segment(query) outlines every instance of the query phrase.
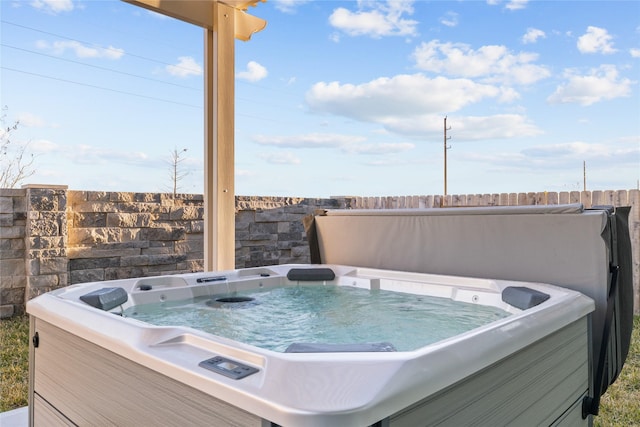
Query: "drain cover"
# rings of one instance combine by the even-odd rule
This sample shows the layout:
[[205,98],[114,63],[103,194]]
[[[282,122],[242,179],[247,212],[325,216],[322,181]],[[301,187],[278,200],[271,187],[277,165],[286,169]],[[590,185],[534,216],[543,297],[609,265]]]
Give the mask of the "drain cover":
[[234,296],[230,297],[226,297],[218,298],[215,301],[222,303],[238,303],[249,302],[254,300],[254,298],[242,296]]
[[227,296],[209,300],[205,303],[210,307],[217,308],[227,307],[228,308],[242,308],[254,305],[256,304],[254,298],[245,296]]

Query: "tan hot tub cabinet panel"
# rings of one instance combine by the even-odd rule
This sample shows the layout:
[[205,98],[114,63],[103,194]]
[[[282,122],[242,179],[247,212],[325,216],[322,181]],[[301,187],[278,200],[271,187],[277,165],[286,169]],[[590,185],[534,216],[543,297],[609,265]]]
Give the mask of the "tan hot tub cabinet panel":
[[235,269],[235,200],[234,177],[234,144],[235,122],[234,118],[235,78],[235,38],[247,42],[253,34],[265,28],[267,21],[246,13],[246,9],[266,0],[122,0],[124,1],[204,28],[205,48],[204,60],[205,112],[205,147],[204,151],[205,165],[204,203],[205,207],[204,258],[204,270],[209,271]]

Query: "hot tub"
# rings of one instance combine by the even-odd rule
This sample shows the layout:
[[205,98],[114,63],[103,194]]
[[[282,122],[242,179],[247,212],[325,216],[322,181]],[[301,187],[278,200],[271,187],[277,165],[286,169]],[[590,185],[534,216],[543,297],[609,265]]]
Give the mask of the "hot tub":
[[[35,298],[26,306],[31,318],[30,420],[32,425],[132,425],[295,426],[542,425],[588,425],[590,418],[582,418],[582,402],[590,387],[590,313],[595,309],[593,300],[574,290],[538,283],[470,278],[337,265],[283,265],[259,268],[91,283],[70,286]],[[270,349],[186,324],[157,326],[135,318],[139,306],[175,307],[192,298],[212,310],[229,309],[218,304],[249,303],[235,310],[252,310],[251,300],[235,299],[255,291],[322,286],[338,290],[355,289],[367,293],[392,291],[420,298],[431,298],[496,311],[496,316],[467,330],[398,351],[393,342],[401,335],[420,335],[412,319],[413,308],[405,310],[407,322],[394,332],[353,342],[304,341]]]

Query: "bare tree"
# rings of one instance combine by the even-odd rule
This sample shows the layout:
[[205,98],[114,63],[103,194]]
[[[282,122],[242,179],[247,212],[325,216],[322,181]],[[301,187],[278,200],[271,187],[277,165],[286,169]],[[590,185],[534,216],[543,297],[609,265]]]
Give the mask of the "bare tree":
[[186,147],[180,150],[175,148],[171,151],[170,158],[170,177],[172,185],[172,190],[173,198],[175,199],[177,192],[180,188],[179,183],[182,179],[188,175],[188,172],[183,171],[179,165],[186,159],[181,155],[187,151]]
[[8,107],[4,105],[0,116],[0,120],[2,127],[0,130],[0,188],[15,188],[23,181],[34,174],[35,170],[32,168],[34,161],[34,155],[26,153],[28,143],[21,143],[12,141],[12,136],[17,131],[20,121],[16,121],[9,125],[6,124],[6,119]]

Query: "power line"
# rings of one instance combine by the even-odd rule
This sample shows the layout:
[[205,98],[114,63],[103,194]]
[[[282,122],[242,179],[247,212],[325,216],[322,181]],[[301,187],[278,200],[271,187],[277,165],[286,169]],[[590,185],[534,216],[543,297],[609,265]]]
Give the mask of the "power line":
[[190,86],[169,82],[163,80],[151,78],[110,68],[95,65],[51,55],[18,47],[4,44],[0,44],[1,46],[17,50],[58,60],[81,65],[93,68],[142,79],[187,89],[202,92],[202,88],[195,88]]
[[120,90],[109,88],[99,86],[55,77],[45,75],[12,68],[3,66],[1,68],[5,70],[16,72],[29,75],[63,82],[103,90],[137,97],[185,106],[200,109],[204,108],[201,106],[188,104],[170,100],[148,96]]
[[[100,86],[51,76],[2,66],[1,68],[6,70],[42,78],[113,92],[152,100],[201,109],[203,107],[150,96]],[[48,57],[59,60],[133,77],[202,92],[204,89],[196,88],[151,78],[106,67],[98,66],[42,53],[22,48],[9,45],[1,44],[2,46],[22,51],[28,53]],[[0,20],[2,23],[63,39],[80,43],[109,51],[116,51],[119,53],[123,52],[110,47],[106,48],[96,43],[81,40],[55,33],[4,20]],[[125,52],[124,55],[140,59],[151,62],[183,69],[191,69],[140,55]],[[271,87],[239,81],[238,83],[247,85],[265,90],[274,91],[281,94],[283,93],[282,89],[271,88]],[[274,122],[280,121],[237,112],[235,115]],[[236,97],[236,101],[243,101],[273,106],[273,104],[240,97]]]
[[[0,21],[4,24],[12,25],[18,27],[60,38],[81,43],[92,46],[97,47],[104,50],[118,53],[122,53],[122,51],[111,47],[104,47],[96,43],[80,40],[58,34],[38,29],[24,25],[8,21],[2,20]],[[187,70],[191,70],[191,69],[177,65],[135,54],[127,52],[124,52],[124,55],[145,60],[148,61],[165,65],[169,65],[177,68],[181,68]]]

